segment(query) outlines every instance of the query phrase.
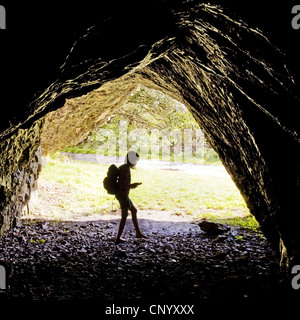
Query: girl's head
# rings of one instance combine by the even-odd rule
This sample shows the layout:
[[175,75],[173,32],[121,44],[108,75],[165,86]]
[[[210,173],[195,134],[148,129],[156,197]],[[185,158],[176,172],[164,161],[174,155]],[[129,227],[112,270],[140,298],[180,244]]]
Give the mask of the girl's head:
[[138,153],[137,153],[133,151],[129,151],[127,155],[126,154],[125,163],[127,164],[131,167],[129,168],[134,168],[139,160],[139,156]]

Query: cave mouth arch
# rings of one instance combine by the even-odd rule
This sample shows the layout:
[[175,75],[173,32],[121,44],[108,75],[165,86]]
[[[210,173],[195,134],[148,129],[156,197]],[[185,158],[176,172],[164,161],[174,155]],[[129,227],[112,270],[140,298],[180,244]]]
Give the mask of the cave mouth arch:
[[[128,241],[125,245],[115,246],[114,242],[121,213],[115,215],[101,216],[91,220],[85,217],[84,221],[72,221],[45,219],[23,220],[24,227],[18,228],[14,236],[23,240],[28,245],[27,256],[38,256],[34,263],[34,269],[30,272],[31,264],[26,261],[27,267],[24,266],[24,256],[16,263],[20,269],[29,270],[28,274],[33,274],[25,279],[30,288],[34,282],[35,288],[31,288],[30,295],[36,299],[58,299],[62,303],[68,299],[101,300],[102,303],[108,305],[107,299],[131,303],[146,303],[159,296],[158,302],[167,301],[173,303],[176,298],[180,299],[180,303],[196,303],[218,299],[225,301],[232,299],[236,301],[247,301],[248,297],[257,297],[257,287],[244,283],[245,275],[239,271],[241,267],[248,268],[247,278],[256,279],[257,270],[261,269],[276,275],[277,257],[263,238],[244,232],[233,234],[231,241],[227,244],[227,236],[218,238],[201,232],[198,225],[191,225],[190,221],[169,219],[169,215],[157,219],[151,215],[139,217],[140,228],[148,227],[147,232],[148,239],[144,241],[135,240],[134,231],[131,221],[127,221],[124,237]],[[52,114],[51,119],[45,120],[45,129],[49,120],[56,133],[55,124],[65,124],[63,107]],[[260,282],[258,300],[267,291],[274,287],[267,276]],[[18,297],[15,289],[20,287],[19,294],[28,295],[22,287],[24,280],[15,278],[19,281],[14,280],[14,294]],[[236,286],[241,286],[234,293],[229,295],[232,277]],[[230,276],[221,276],[220,270],[230,270]],[[6,242],[16,244],[9,232]],[[55,272],[59,277],[61,285],[56,284]],[[241,250],[243,243],[247,243],[247,250]],[[74,123],[75,109],[73,105],[72,115]],[[64,190],[59,189],[59,196],[63,196]],[[73,124],[72,130],[76,131],[77,127]],[[263,259],[257,256],[263,252]],[[251,253],[245,258],[246,251]],[[209,290],[212,286],[218,289]],[[6,244],[10,249],[12,245]],[[197,261],[196,256],[201,257]],[[140,281],[136,281],[137,276]],[[249,268],[250,263],[253,267]]]
[[[129,74],[104,84],[103,86],[89,93],[83,99],[80,103],[81,97],[68,100],[65,105],[56,111],[45,116],[45,122],[43,126],[43,132],[41,136],[42,152],[51,152],[59,150],[69,145],[79,143],[82,138],[86,133],[105,121],[111,112],[127,101],[131,95],[141,83],[150,88],[157,90],[161,90],[169,95],[178,99],[179,95],[172,92],[157,84],[148,78],[137,74]],[[231,129],[243,137],[241,143],[251,150],[250,164],[246,163],[246,171],[249,175],[249,167],[252,167],[251,178],[248,182],[247,179],[233,179],[243,196],[252,213],[251,199],[247,196],[247,192],[254,193],[248,189],[254,188],[253,180],[254,168],[258,170],[258,176],[262,176],[261,170],[264,168],[264,161],[247,127],[243,121],[238,124],[236,111],[226,117],[230,118],[232,115],[234,120],[230,119],[230,124],[234,123],[235,128]],[[220,126],[216,125],[216,118],[211,122],[211,111],[209,111],[209,120],[206,120],[210,125],[217,126],[218,132],[221,136],[217,138],[222,142],[222,147],[216,145],[215,140],[208,135],[209,142],[215,148],[228,171],[232,174],[232,170],[240,171],[241,165],[246,160],[239,157],[239,164],[237,165],[228,159],[225,150],[232,150],[232,145],[231,140],[235,135],[232,131],[227,138],[220,130]],[[262,228],[271,242],[273,242],[274,248],[278,247],[278,238],[273,236],[272,231],[269,230],[269,224],[273,225],[265,215],[265,209],[262,204],[266,199],[255,199],[254,201],[259,209],[259,215],[254,215],[259,222],[263,221]],[[84,121],[75,128],[73,125],[74,118],[83,120],[87,117],[86,111],[91,113],[95,121],[90,121],[88,124]],[[195,119],[199,121],[199,111],[189,107],[190,111],[194,115]],[[80,106],[78,115],[74,114],[74,105],[79,101]],[[96,98],[98,100],[96,113],[91,106]],[[263,194],[262,189],[263,187],[260,180],[257,187],[261,196]],[[209,131],[211,127],[204,124],[204,128]],[[236,152],[240,153],[240,146],[236,145],[238,149]],[[256,154],[257,158],[252,157]],[[180,99],[179,101],[187,101]],[[217,118],[220,119],[217,113]],[[57,116],[50,116],[56,114]]]
[[[184,103],[208,135],[209,142],[217,152],[242,194],[251,212],[259,222],[266,236],[277,250],[280,244],[284,255],[293,263],[299,259],[299,245],[300,241],[298,229],[300,217],[294,212],[299,212],[300,179],[299,142],[299,101],[295,83],[288,71],[282,54],[260,30],[252,28],[231,16],[218,5],[196,4],[192,1],[188,3],[188,8],[175,8],[163,32],[156,27],[154,33],[137,39],[125,37],[126,27],[119,36],[128,39],[128,46],[118,54],[115,45],[110,53],[108,44],[116,30],[112,30],[112,20],[106,20],[87,29],[82,30],[52,83],[35,95],[22,117],[15,117],[2,132],[2,153],[7,154],[12,163],[9,169],[7,163],[3,160],[1,195],[3,200],[2,231],[8,229],[14,222],[21,208],[29,200],[32,185],[38,173],[40,138],[42,130],[42,121],[34,122],[50,112],[63,106],[66,98],[76,97],[98,89],[108,113],[129,95],[138,83],[159,90]],[[294,155],[287,164],[286,153]],[[278,140],[282,148],[278,154]],[[53,148],[59,142],[52,140]],[[96,120],[104,115],[101,111]],[[286,164],[284,173],[280,170]],[[102,109],[99,105],[94,108]]]
[[[216,215],[222,220],[228,218],[226,214],[226,207],[230,212],[231,218],[240,218],[249,216],[249,212],[234,184],[223,166],[211,166],[211,158],[216,165],[217,155],[205,141],[204,133],[185,106],[160,92],[143,87],[135,91],[125,106],[121,106],[113,113],[102,112],[106,114],[106,118],[101,118],[104,123],[110,118],[116,117],[116,120],[98,131],[96,126],[96,139],[100,131],[100,140],[104,139],[104,143],[100,145],[94,140],[75,147],[75,155],[71,146],[86,138],[88,132],[83,131],[81,136],[82,127],[86,129],[90,121],[98,117],[93,106],[100,105],[98,90],[85,96],[68,101],[63,108],[46,115],[41,141],[42,153],[47,154],[50,150],[55,152],[53,141],[57,141],[59,147],[68,146],[63,151],[72,153],[59,156],[68,163],[68,158],[107,165],[114,163],[120,165],[124,163],[124,158],[129,150],[134,150],[140,154],[140,162],[138,167],[146,171],[150,169],[164,171],[153,171],[153,176],[170,173],[175,170],[180,175],[174,179],[168,176],[172,180],[165,185],[156,187],[146,174],[147,183],[144,192],[146,198],[149,192],[153,198],[154,207],[149,203],[142,210],[160,210],[156,207],[161,207],[163,211],[168,209],[164,208],[164,202],[168,203],[170,197],[180,206],[171,209],[179,215],[189,212],[189,220],[198,217],[198,219]],[[88,188],[93,200],[93,204],[97,209],[85,207],[83,212],[94,211],[101,212],[100,204],[96,204],[95,197],[111,198],[101,186],[101,181],[105,178],[107,167],[99,178],[96,171],[92,174],[88,170],[87,177],[97,175],[98,183],[91,182],[92,188]],[[63,175],[52,182],[57,182],[61,181],[72,188],[72,180],[77,187],[77,180],[82,180],[86,184],[82,170],[78,167],[78,177],[69,179],[69,174],[65,175],[68,182],[63,181],[64,170],[58,170]],[[193,172],[204,185],[197,190],[185,186],[193,186],[196,181],[192,182],[186,178]],[[183,199],[190,197],[185,189],[192,194],[199,192],[199,204],[192,200],[193,210]],[[166,192],[165,199],[160,199],[160,206],[154,201],[165,188],[174,190]],[[46,177],[52,181],[51,176],[57,177],[57,172],[50,169]],[[232,197],[238,202],[237,207],[228,199]],[[147,203],[145,198],[139,197],[139,201]],[[85,110],[92,110],[92,114],[87,114]],[[50,156],[50,168],[53,168],[52,161]],[[140,106],[149,103],[151,107]],[[45,201],[41,207],[48,206]],[[154,179],[159,186],[159,179]],[[215,208],[211,205],[216,200]],[[55,207],[63,206],[63,202]],[[132,125],[132,120],[138,123]],[[110,206],[104,206],[109,211]],[[145,112],[144,118],[140,113]],[[82,192],[87,193],[83,187]],[[181,188],[185,193],[181,194]],[[43,186],[44,192],[47,187]],[[214,179],[215,183],[209,181]],[[130,119],[128,123],[125,119]]]

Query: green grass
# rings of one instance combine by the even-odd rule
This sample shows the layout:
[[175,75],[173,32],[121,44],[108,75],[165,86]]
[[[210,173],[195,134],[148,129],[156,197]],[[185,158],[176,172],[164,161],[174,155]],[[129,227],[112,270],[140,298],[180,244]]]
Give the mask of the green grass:
[[[203,219],[207,219],[233,225],[240,225],[255,231],[259,225],[250,214],[242,197],[229,176],[221,177],[193,175],[182,172],[154,170],[138,168],[132,171],[132,182],[144,182],[141,186],[131,191],[131,199],[139,209],[146,210],[172,211],[176,214],[186,214]],[[102,214],[110,211],[114,197],[107,194],[103,187],[102,182],[106,174],[109,165],[97,164],[76,161],[70,162],[65,162],[57,158],[47,157],[47,164],[41,172],[41,178],[47,181],[58,183],[69,188],[70,192],[56,201],[58,206],[65,210],[75,212],[97,213]],[[118,208],[117,203],[114,208]]]
[[107,166],[96,164],[76,161],[72,162],[66,162],[59,159],[48,157],[47,164],[42,171],[40,177],[50,182],[57,182],[71,188],[72,192],[66,196],[66,201],[57,204],[63,208],[71,210],[76,206],[77,209],[89,207],[96,208],[92,211],[102,213],[110,209],[111,196],[106,193],[102,186],[102,182],[107,170]]
[[144,209],[174,210],[179,207],[180,208],[196,211],[200,209],[221,209],[219,210],[239,208],[246,209],[246,206],[242,198],[232,182],[230,178],[224,178],[209,176],[202,176],[187,174],[183,172],[152,170],[146,170],[138,169],[132,171],[132,181],[142,181],[143,183],[137,190],[132,192],[132,199]]

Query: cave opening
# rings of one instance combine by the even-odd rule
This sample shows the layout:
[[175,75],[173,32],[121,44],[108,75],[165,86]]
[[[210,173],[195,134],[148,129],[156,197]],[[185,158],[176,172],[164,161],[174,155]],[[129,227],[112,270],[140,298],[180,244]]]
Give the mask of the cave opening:
[[[171,213],[179,216],[188,214],[192,218],[227,220],[256,230],[258,225],[222,164],[217,154],[211,147],[205,138],[204,132],[183,104],[159,91],[138,86],[124,106],[119,107],[113,112],[102,118],[102,126],[98,129],[94,124],[94,131],[81,132],[81,140],[78,144],[78,137],[64,132],[65,141],[59,141],[66,146],[61,152],[44,158],[45,168],[42,172],[42,187],[43,204],[35,203],[37,196],[33,196],[33,201],[25,208],[30,216],[35,209],[39,212],[48,211],[45,207],[47,203],[64,210],[67,218],[68,210],[78,214],[82,210],[88,217],[88,210],[97,214],[113,210],[117,202],[108,197],[102,186],[102,182],[109,164],[115,163],[119,166],[123,163],[125,156],[129,150],[134,150],[140,154],[139,168],[146,171],[150,169],[154,170],[152,175],[144,174],[147,182],[141,193],[136,197],[141,203],[141,209],[167,211],[171,207]],[[65,107],[46,116],[41,142],[42,151],[53,146],[53,141],[59,139],[51,135],[61,131],[59,126],[70,127],[72,132],[77,132],[88,126],[91,119],[90,113],[83,116],[79,110],[82,105],[91,109],[99,103],[93,94],[88,97],[86,96],[67,101]],[[64,199],[60,196],[59,203],[55,204],[45,197],[46,183],[51,182],[58,183],[57,188],[61,196],[62,186],[74,188],[73,197],[71,191],[67,192],[70,199],[64,204]],[[92,175],[96,179],[89,182],[85,175],[86,166],[68,169],[68,163],[74,160],[85,161],[104,164],[105,168],[100,168],[101,174],[97,173],[97,168],[88,168],[87,177]],[[91,205],[83,206],[76,200],[76,187],[80,188],[82,194],[81,198],[86,205],[91,198]],[[194,174],[199,177],[201,183],[188,179],[189,174]],[[49,194],[55,197],[55,185],[53,189],[49,188]],[[72,106],[73,118],[68,114],[69,110],[68,106]],[[159,186],[159,176],[165,183]],[[170,205],[170,198],[173,203],[177,203],[178,207]],[[170,172],[179,174],[174,177],[169,176]],[[133,175],[137,180],[139,175],[133,171]],[[65,161],[67,165],[59,164],[60,160]],[[194,200],[189,203],[182,199],[190,199]],[[69,146],[74,140],[77,146]],[[64,220],[64,214],[60,213],[59,217]],[[69,117],[73,123],[66,122]],[[151,176],[156,177],[151,182]],[[91,184],[85,190],[87,183]],[[76,111],[80,115],[75,117]],[[152,198],[148,202],[149,194]]]
[[[179,152],[179,156],[171,155],[170,149],[176,150],[176,141],[160,140],[160,146],[169,143],[169,152],[156,154],[162,163],[169,161],[168,167],[149,169],[150,160],[143,163],[143,158],[152,158],[153,154],[142,153],[141,162],[133,173],[133,179],[142,180],[145,186],[141,193],[132,192],[132,201],[137,204],[140,226],[149,238],[143,240],[135,239],[133,224],[129,220],[124,231],[125,244],[115,246],[114,242],[120,217],[120,211],[115,212],[111,206],[112,196],[107,196],[101,184],[110,161],[123,161],[124,154],[133,147],[139,152],[146,143],[143,139],[137,144],[136,137],[143,137],[138,129],[130,142],[126,141],[127,149],[114,148],[117,153],[104,157],[103,152],[111,148],[111,139],[105,139],[106,145],[97,146],[102,154],[91,153],[88,158],[96,163],[73,161],[68,153],[57,153],[43,158],[45,166],[40,175],[38,194],[31,194],[31,201],[26,208],[29,212],[24,214],[21,227],[8,232],[2,241],[6,248],[4,258],[14,262],[17,275],[33,274],[23,280],[17,276],[11,285],[18,289],[11,292],[11,298],[17,298],[21,295],[27,298],[67,301],[77,299],[120,301],[126,296],[129,301],[149,302],[159,295],[159,301],[173,301],[177,299],[192,301],[224,301],[229,297],[245,302],[257,299],[257,276],[262,280],[260,297],[271,290],[277,293],[282,287],[273,284],[274,277],[283,277],[278,268],[278,257],[262,234],[257,231],[258,223],[252,218],[237,188],[213,151],[205,145],[203,133],[197,125],[202,134],[198,143],[201,147],[197,153],[194,144],[187,147],[194,149],[196,157],[184,159],[195,163],[183,163],[184,156],[191,155],[193,150]],[[56,145],[68,145],[71,140],[78,141],[78,137],[59,129],[61,125],[80,133],[82,138],[88,134],[77,129],[87,127],[90,120],[89,115],[81,122],[84,117],[80,110],[83,105],[85,110],[96,105],[95,92],[68,102],[63,107],[47,115],[44,124],[41,148]],[[171,100],[178,114],[163,113],[162,118],[169,122],[168,116],[172,115],[176,124],[182,119],[192,125],[189,111],[161,92],[159,99]],[[100,119],[106,126],[100,138],[107,137],[114,125],[110,120],[115,117],[118,124],[123,123],[119,116],[132,117],[132,111],[128,116],[126,106]],[[21,249],[26,243],[27,253],[15,252],[17,240]],[[220,165],[209,166],[207,162],[213,158]],[[188,170],[176,170],[180,158],[179,166],[187,166]],[[75,282],[80,284],[80,291],[73,286]],[[87,139],[80,146],[85,151]],[[158,103],[151,95],[153,106]],[[205,222],[200,228],[198,224],[201,220]],[[129,96],[137,100],[132,91]],[[60,140],[62,133],[67,141]],[[137,270],[140,281],[136,283]],[[134,126],[136,119],[128,123]],[[139,109],[134,111],[141,117]],[[63,151],[74,151],[72,147]],[[124,130],[118,138],[124,137]],[[178,139],[181,146],[184,139]],[[105,157],[108,163],[101,163]],[[36,201],[40,194],[42,201]],[[146,118],[140,118],[144,124]],[[155,115],[160,114],[156,108]],[[234,284],[235,290],[229,288]],[[82,207],[79,202],[85,202]],[[58,276],[61,282],[56,282]],[[64,120],[71,118],[71,122]],[[114,203],[115,210],[118,205]]]

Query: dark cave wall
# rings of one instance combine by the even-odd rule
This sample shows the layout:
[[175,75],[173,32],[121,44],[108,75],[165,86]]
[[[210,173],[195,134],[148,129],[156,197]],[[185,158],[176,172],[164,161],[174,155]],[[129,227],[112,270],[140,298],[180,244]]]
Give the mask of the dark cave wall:
[[[206,131],[211,144],[217,152],[242,194],[251,211],[260,223],[265,234],[277,251],[281,242],[287,258],[295,263],[299,258],[300,246],[299,231],[300,165],[299,146],[300,136],[298,87],[286,68],[287,63],[297,75],[296,60],[291,50],[292,45],[283,35],[277,34],[280,25],[273,28],[270,12],[279,15],[282,8],[275,5],[263,12],[255,10],[255,0],[246,13],[241,4],[230,1],[223,2],[229,9],[203,5],[196,1],[157,1],[147,2],[147,12],[141,9],[138,15],[128,3],[95,14],[94,8],[79,21],[80,8],[68,8],[69,12],[60,12],[55,27],[45,26],[43,39],[35,34],[27,34],[30,45],[24,56],[20,56],[13,68],[23,70],[23,75],[33,75],[24,80],[11,111],[1,118],[1,212],[0,227],[3,232],[17,222],[36,182],[40,168],[40,140],[46,153],[57,150],[84,136],[116,108],[122,105],[138,83],[152,88],[159,89],[186,104],[199,123]],[[101,104],[76,103],[76,97],[96,95],[102,93]],[[262,28],[265,33],[248,26],[240,17]],[[286,57],[273,43],[286,49]],[[34,122],[44,117],[45,125],[41,133],[42,122]],[[41,51],[31,54],[39,44]],[[24,44],[19,37],[18,44]],[[9,91],[9,102],[12,95]]]
[[40,136],[43,121],[38,121],[27,129],[20,129],[11,137],[0,143],[0,200],[0,235],[11,228],[19,225],[22,213],[25,206],[29,203],[32,191],[37,187],[38,176],[41,169],[41,157]]
[[157,86],[181,96],[209,137],[210,143],[218,153],[223,162],[243,196],[250,210],[260,223],[265,234],[277,250],[280,243],[287,246],[289,258],[296,259],[299,244],[299,186],[297,187],[299,160],[299,122],[299,102],[293,80],[285,69],[284,59],[279,50],[260,33],[244,25],[240,25],[213,8],[203,8],[200,21],[194,20],[192,25],[185,16],[180,26],[181,34],[172,44],[166,54],[138,72],[144,78],[154,82]]

